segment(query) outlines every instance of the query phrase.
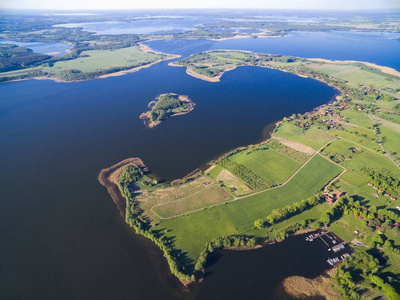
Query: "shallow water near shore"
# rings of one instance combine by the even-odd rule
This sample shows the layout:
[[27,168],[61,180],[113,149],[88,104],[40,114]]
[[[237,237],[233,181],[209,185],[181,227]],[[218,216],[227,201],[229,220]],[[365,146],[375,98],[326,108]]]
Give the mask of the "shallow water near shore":
[[[226,73],[219,83],[210,83],[187,76],[183,68],[168,67],[168,62],[163,62],[146,69],[119,77],[75,83],[29,80],[0,85],[0,236],[0,298],[34,299],[222,299],[265,298],[265,293],[273,292],[282,277],[293,275],[313,276],[321,271],[319,263],[296,267],[296,262],[285,267],[277,262],[307,255],[295,237],[284,243],[259,250],[241,252],[223,251],[219,261],[208,268],[205,282],[188,295],[175,288],[176,281],[169,275],[167,266],[159,250],[143,238],[135,235],[125,223],[105,189],[96,180],[99,171],[129,157],[140,157],[157,176],[170,180],[181,177],[219,155],[236,147],[256,143],[267,137],[264,128],[285,116],[310,110],[333,99],[337,91],[319,82],[274,70],[245,67]],[[139,116],[156,96],[167,91],[189,96],[196,104],[195,109],[188,114],[167,120],[153,129],[146,128]],[[276,280],[269,280],[275,273],[280,275]],[[188,53],[194,50],[187,48],[179,50]]]

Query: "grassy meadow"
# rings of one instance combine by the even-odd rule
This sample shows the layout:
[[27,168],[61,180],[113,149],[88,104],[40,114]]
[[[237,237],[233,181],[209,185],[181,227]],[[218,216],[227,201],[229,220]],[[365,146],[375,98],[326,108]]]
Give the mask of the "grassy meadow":
[[56,77],[63,71],[68,70],[78,70],[82,72],[96,72],[102,70],[107,70],[117,68],[135,67],[151,63],[161,58],[161,55],[151,52],[145,52],[140,50],[139,45],[115,50],[94,50],[82,52],[78,58],[71,60],[57,62],[51,67],[42,67],[42,70]]
[[324,158],[317,154],[285,185],[256,194],[248,196],[239,200],[177,218],[160,222],[155,229],[163,230],[167,229],[166,236],[173,237],[175,246],[185,252],[192,260],[196,260],[207,242],[217,237],[243,233],[253,228],[253,224],[255,220],[266,216],[274,209],[283,207],[294,202],[304,199],[312,195],[319,190],[343,170],[342,168]]
[[283,183],[287,179],[300,167],[300,163],[272,149],[262,150],[253,151],[248,154],[244,151],[241,152],[230,157],[230,159],[238,163],[243,165],[265,180],[271,183],[278,184]]

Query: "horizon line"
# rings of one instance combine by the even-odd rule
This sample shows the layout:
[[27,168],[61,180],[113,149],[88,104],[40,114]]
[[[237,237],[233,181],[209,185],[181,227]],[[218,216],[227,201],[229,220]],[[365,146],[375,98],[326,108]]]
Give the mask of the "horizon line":
[[36,11],[100,11],[118,11],[127,10],[131,11],[156,10],[239,10],[237,9],[250,11],[253,10],[262,10],[285,11],[376,11],[376,12],[392,10],[399,11],[400,13],[400,7],[396,8],[391,7],[375,9],[375,8],[317,8],[273,8],[255,7],[251,8],[233,7],[226,8],[222,7],[216,8],[193,7],[187,8],[166,8],[160,7],[154,8],[148,7],[150,8],[81,8],[83,9],[77,8],[62,9],[54,8],[22,8],[0,7],[1,10]]

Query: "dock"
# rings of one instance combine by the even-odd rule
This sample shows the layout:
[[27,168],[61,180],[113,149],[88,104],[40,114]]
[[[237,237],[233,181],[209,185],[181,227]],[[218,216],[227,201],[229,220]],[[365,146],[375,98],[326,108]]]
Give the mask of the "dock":
[[304,240],[311,242],[315,241],[319,241],[326,248],[328,253],[326,263],[332,267],[335,267],[337,264],[351,256],[353,251],[348,244],[344,241],[342,241],[332,233],[327,231],[318,232],[313,234],[308,235]]

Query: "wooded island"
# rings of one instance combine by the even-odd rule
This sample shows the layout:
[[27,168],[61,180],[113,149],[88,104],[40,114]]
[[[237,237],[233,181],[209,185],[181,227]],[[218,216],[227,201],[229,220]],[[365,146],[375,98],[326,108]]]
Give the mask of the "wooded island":
[[140,119],[143,119],[146,126],[152,128],[160,124],[162,121],[172,117],[186,114],[193,110],[195,105],[187,96],[174,94],[175,93],[167,93],[159,96],[156,101],[151,101],[148,106],[149,111],[145,112],[140,115]]

